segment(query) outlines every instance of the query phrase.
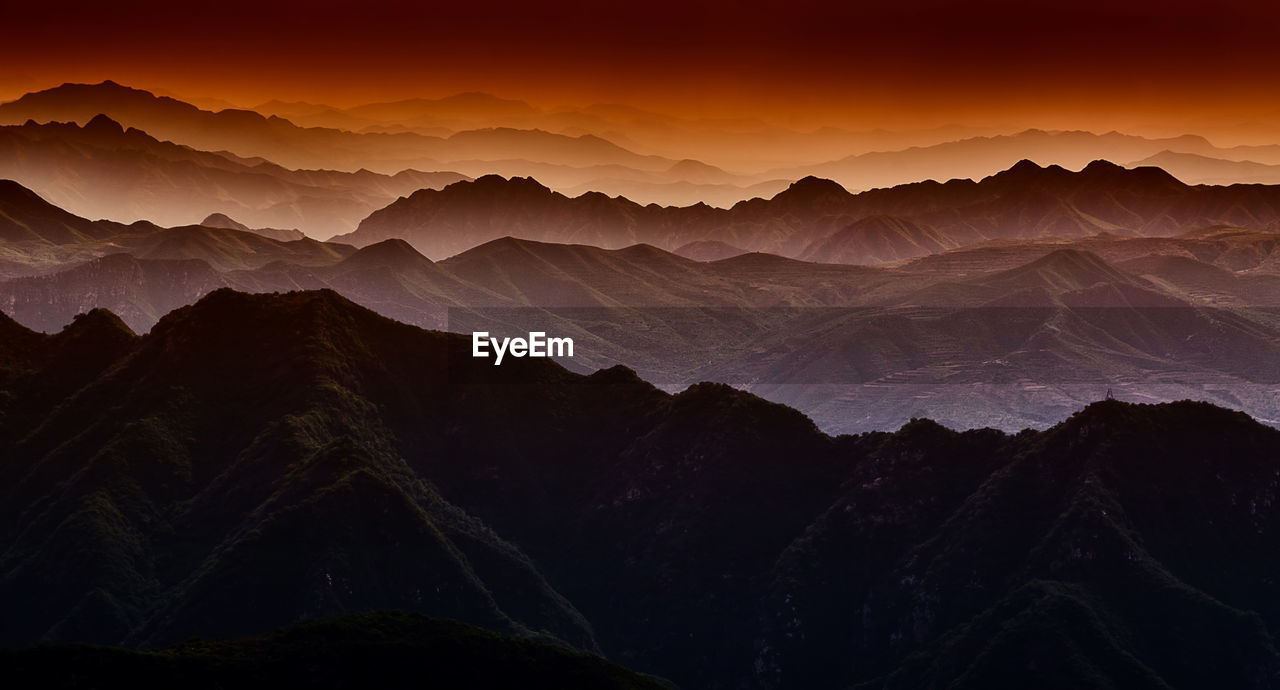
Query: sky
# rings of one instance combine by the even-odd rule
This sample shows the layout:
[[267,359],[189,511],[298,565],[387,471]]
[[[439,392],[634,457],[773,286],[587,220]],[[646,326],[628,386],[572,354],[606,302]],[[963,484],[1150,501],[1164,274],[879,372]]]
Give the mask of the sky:
[[0,98],[68,81],[121,83],[250,106],[274,98],[344,105],[481,90],[542,105],[620,102],[689,116],[750,116],[802,127],[827,125],[898,128],[946,124],[1072,126],[1105,129],[1280,120],[1280,47],[1273,34],[1280,21],[1280,3],[1218,1],[1060,2],[815,2],[807,0],[756,2],[429,2],[149,2],[128,0],[75,7],[64,3],[24,3],[6,8],[6,25],[0,32]]

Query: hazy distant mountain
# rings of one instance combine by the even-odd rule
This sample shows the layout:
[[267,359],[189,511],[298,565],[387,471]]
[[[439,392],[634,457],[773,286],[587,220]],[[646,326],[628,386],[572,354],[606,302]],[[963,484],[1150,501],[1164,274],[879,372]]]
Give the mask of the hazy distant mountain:
[[[582,343],[572,366],[585,371],[623,363],[662,385],[714,380],[741,384],[770,399],[794,405],[834,432],[894,428],[912,417],[935,416],[954,426],[1045,427],[1108,387],[1156,399],[1205,398],[1280,424],[1280,410],[1270,390],[1280,318],[1280,247],[1273,232],[1217,228],[1159,238],[1082,233],[1081,223],[1100,223],[1103,202],[1177,219],[1168,209],[1206,207],[1181,195],[1200,193],[1151,170],[1130,171],[1098,165],[1081,174],[1026,165],[980,184],[916,185],[888,194],[850,195],[834,183],[807,179],[767,203],[768,216],[804,229],[838,228],[839,211],[853,200],[880,196],[920,210],[947,200],[990,226],[1035,220],[1029,208],[1067,209],[1030,239],[984,241],[907,262],[928,226],[878,216],[832,236],[859,256],[883,250],[900,264],[895,268],[813,263],[753,252],[701,263],[643,244],[617,249],[500,238],[435,263],[394,237],[356,250],[348,245],[307,241],[282,243],[232,230],[100,224],[64,217],[27,198],[31,218],[56,216],[49,233],[71,225],[86,238],[66,245],[32,241],[8,246],[17,276],[46,271],[47,276],[0,282],[0,305],[31,327],[54,332],[82,310],[101,305],[117,311],[136,332],[149,330],[162,308],[190,302],[221,284],[256,293],[328,287],[369,308],[410,324],[459,331],[561,330]],[[448,190],[460,219],[494,207],[492,185],[507,208],[521,208],[531,224],[563,212],[561,228],[570,227],[577,203],[533,182],[490,179]],[[596,196],[600,216],[660,210]],[[75,263],[122,250],[137,256],[137,267],[125,257],[80,266]],[[1258,204],[1255,188],[1245,188],[1240,210]],[[987,204],[963,204],[986,186]],[[1037,236],[1061,229],[1073,237]],[[1079,213],[1080,197],[1094,208]]]
[[[1097,160],[1078,172],[1022,161],[1008,170],[976,182],[960,180],[918,183],[853,195],[835,182],[806,176],[769,200],[753,199],[730,208],[641,206],[628,200],[588,193],[571,199],[526,178],[506,180],[493,176],[414,194],[368,216],[353,233],[335,239],[359,245],[399,236],[430,257],[441,258],[505,235],[542,241],[591,244],[611,249],[643,242],[670,250],[698,241],[724,242],[751,251],[763,251],[820,261],[866,263],[919,256],[929,252],[1000,238],[1080,237],[1104,232],[1132,236],[1162,236],[1222,224],[1261,229],[1280,229],[1280,187],[1189,187],[1157,168],[1126,169]],[[874,216],[893,220],[867,221]]]
[[1228,160],[1189,153],[1182,153],[1165,150],[1130,164],[1127,167],[1146,166],[1153,166],[1162,168],[1188,184],[1202,184],[1217,185],[1241,183],[1274,185],[1280,183],[1280,165],[1268,165],[1245,160]]
[[[81,127],[71,124],[34,124],[0,127],[0,176],[14,179],[79,215],[127,222],[146,220],[166,225],[190,224],[214,211],[266,228],[297,227],[322,237],[352,229],[367,213],[417,189],[442,186],[466,178],[456,173],[425,173],[409,169],[388,177],[367,171],[348,173],[320,170],[289,170],[273,164],[203,151],[156,139],[138,129],[128,129],[100,114]],[[291,231],[272,231],[268,235],[283,240]]]
[[[524,359],[500,368],[469,358],[469,339],[394,324],[328,291],[252,296],[221,290],[166,316],[149,335],[137,337],[106,312],[91,312],[57,335],[41,336],[0,321],[0,452],[0,545],[0,602],[11,616],[4,643],[79,640],[153,645],[199,637],[263,634],[301,619],[393,608],[468,621],[502,633],[553,638],[689,687],[835,688],[856,686],[1059,687],[1271,687],[1280,662],[1271,640],[1280,616],[1269,582],[1277,558],[1279,433],[1235,413],[1192,402],[1153,406],[1101,401],[1046,431],[1006,435],[991,429],[957,433],[920,419],[895,432],[830,438],[795,411],[722,385],[702,384],[668,396],[621,367],[581,377],[545,361]],[[377,640],[397,639],[404,615],[377,622]],[[290,633],[310,649],[326,624],[318,622]],[[244,664],[274,637],[240,646],[234,658]],[[1055,272],[1091,258],[1064,253],[1049,262]],[[346,647],[325,646],[329,660]]]
[[6,306],[5,311],[17,320],[43,331],[58,332],[77,315],[99,308],[108,308],[134,330],[143,332],[170,311],[194,302],[209,292],[234,284],[213,269],[207,261],[193,258],[175,259],[138,259],[126,254],[112,254],[54,274],[26,277],[0,282],[0,302]]
[[[265,115],[277,115],[303,126],[330,127],[355,131],[412,132],[434,136],[446,136],[457,131],[498,127],[537,129],[573,136],[589,134],[605,138],[633,151],[661,155],[675,160],[693,158],[716,161],[716,165],[752,171],[829,159],[831,152],[861,153],[876,150],[895,150],[911,146],[930,145],[967,137],[998,133],[991,129],[951,125],[921,130],[897,131],[880,130],[854,131],[831,127],[802,132],[748,117],[730,118],[688,118],[620,104],[595,104],[587,106],[536,107],[527,103],[482,93],[464,93],[438,99],[417,99],[344,108],[320,104],[271,101],[252,108]],[[540,171],[528,170],[514,174],[535,176],[553,186],[557,186]]]
[[388,173],[410,168],[440,169],[444,162],[482,159],[519,159],[574,166],[612,164],[652,170],[665,170],[676,162],[666,158],[637,154],[595,136],[567,136],[543,131],[502,128],[458,132],[445,138],[407,132],[398,134],[358,133],[336,129],[298,126],[285,119],[244,110],[205,111],[183,102],[106,81],[99,84],[68,84],[23,96],[18,100],[0,105],[0,123],[71,121],[86,123],[99,113],[163,139],[205,150],[228,150],[240,156],[261,157],[290,168],[321,168],[354,171],[362,168]]
[[345,112],[355,116],[383,122],[395,122],[408,125],[451,126],[455,123],[472,123],[483,120],[528,117],[538,113],[536,109],[524,101],[502,98],[486,93],[468,92],[437,99],[410,99],[392,102],[367,104],[346,109]]
[[305,265],[334,263],[355,250],[351,246],[312,240],[279,241],[253,232],[198,226],[163,228],[148,222],[138,222],[127,225],[110,221],[91,221],[71,214],[46,201],[27,188],[8,180],[0,180],[0,260],[0,276],[20,276],[43,272],[70,264],[125,251],[139,258],[174,259],[203,259],[219,270],[254,268],[279,260]]
[[793,178],[805,175],[816,175],[832,179],[853,190],[880,188],[923,180],[980,179],[1005,169],[1026,158],[1041,164],[1077,169],[1094,160],[1129,161],[1141,160],[1165,150],[1231,160],[1249,160],[1280,164],[1280,146],[1219,148],[1200,137],[1188,135],[1169,139],[1151,139],[1114,132],[1095,134],[1091,132],[1028,130],[1017,134],[973,138],[895,151],[875,151],[818,164],[776,169],[767,174],[773,177]]

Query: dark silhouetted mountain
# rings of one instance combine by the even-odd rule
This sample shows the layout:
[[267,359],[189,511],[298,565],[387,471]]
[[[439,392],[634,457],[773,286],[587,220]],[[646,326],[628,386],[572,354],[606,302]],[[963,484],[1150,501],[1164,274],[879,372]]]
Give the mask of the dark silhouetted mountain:
[[382,612],[304,622],[260,638],[185,642],[175,647],[143,651],[87,645],[45,645],[15,650],[0,650],[0,661],[12,677],[41,678],[49,687],[75,687],[88,678],[93,685],[153,688],[224,686],[251,688],[307,687],[311,688],[390,687],[426,682],[444,687],[476,687],[661,689],[668,686],[589,654],[575,652],[553,643],[507,637],[453,621],[431,619],[420,615]]
[[[391,404],[430,405],[431,387],[441,393],[450,339],[385,320],[329,292],[255,297],[220,291],[167,317],[76,395],[64,420],[86,430],[81,458],[96,467],[64,491],[48,483],[55,465],[29,464],[54,450],[45,444],[66,435],[56,420],[18,441],[2,472],[7,478],[3,512],[12,519],[27,513],[22,534],[9,535],[44,555],[3,563],[6,600],[41,580],[40,595],[24,605],[26,624],[6,630],[6,643],[43,638],[108,642],[159,642],[198,636],[260,633],[302,617],[383,608],[425,611],[512,633],[541,631],[581,647],[594,648],[591,629],[517,549],[438,496],[428,482],[410,471],[388,430],[361,409],[363,399]],[[153,420],[140,426],[124,420],[135,413],[104,409],[100,404],[150,380],[169,382],[147,394],[129,395],[127,406]],[[368,347],[414,362],[413,369],[375,373],[383,356],[354,354]],[[150,521],[145,505],[178,507],[177,500],[187,506],[167,520],[177,531]],[[12,388],[17,391],[42,387],[41,378],[61,376],[61,367],[43,369]],[[58,504],[46,520],[29,513],[32,499],[47,495]],[[32,538],[59,523],[67,526],[43,546]],[[349,365],[366,370],[347,379],[332,367]],[[227,602],[257,600],[252,610],[229,610]],[[269,560],[277,564],[269,578],[251,575]],[[223,421],[204,415],[212,406],[228,406]],[[321,426],[309,431],[295,425],[312,414]],[[254,378],[262,388],[258,394],[243,385]],[[172,386],[189,388],[175,399]],[[127,497],[137,489],[144,504]]]
[[[260,635],[300,619],[392,608],[459,619],[506,634],[558,639],[689,687],[1276,687],[1280,665],[1271,634],[1280,621],[1270,582],[1278,558],[1280,433],[1238,414],[1197,402],[1149,405],[1102,401],[1047,431],[958,433],[919,419],[894,432],[829,438],[798,412],[726,386],[704,383],[669,396],[620,367],[581,377],[545,360],[518,359],[499,367],[470,357],[470,338],[426,331],[384,319],[328,291],[265,295],[220,290],[163,318],[149,334],[137,338],[101,311],[45,337],[0,322],[0,352],[13,363],[0,402],[0,603],[9,614],[4,643],[79,641],[160,645],[191,638]],[[319,623],[240,645],[246,660],[265,645],[299,641],[298,648],[341,658],[346,639],[433,638],[439,624],[401,615]],[[499,673],[512,643],[454,627],[445,638],[486,645]],[[66,647],[5,657],[24,662],[66,653]],[[128,652],[99,650],[96,663],[126,663]],[[216,659],[223,643],[202,643],[201,659]],[[154,653],[186,665],[181,647]]]
[[[211,209],[264,228],[299,227],[322,237],[349,230],[372,211],[418,189],[441,186],[466,178],[456,173],[425,173],[409,169],[392,176],[368,172],[345,173],[328,170],[289,170],[273,163],[204,151],[156,139],[139,129],[125,129],[100,114],[83,127],[59,123],[0,126],[0,175],[18,181],[77,215],[128,222],[146,220],[166,225],[190,224]],[[294,230],[263,230],[258,232],[276,239],[298,239]]]
[[[781,685],[883,687],[1213,687],[1217,685],[1275,687],[1277,671],[1268,639],[1272,605],[1242,602],[1269,587],[1258,569],[1275,555],[1268,542],[1275,518],[1248,507],[1274,492],[1274,470],[1256,449],[1276,442],[1277,432],[1260,428],[1243,417],[1191,402],[1150,408],[1109,401],[1094,405],[1048,433],[1014,439],[981,431],[958,435],[924,422],[910,425],[879,449],[846,484],[845,494],[790,548],[775,570],[771,631],[761,639],[763,675]],[[848,669],[833,683],[831,669]]]
[[833,181],[812,176],[807,176],[798,180],[774,197],[774,202],[779,202],[791,209],[807,214],[824,213],[829,207],[841,205],[848,202],[851,196],[845,188]]

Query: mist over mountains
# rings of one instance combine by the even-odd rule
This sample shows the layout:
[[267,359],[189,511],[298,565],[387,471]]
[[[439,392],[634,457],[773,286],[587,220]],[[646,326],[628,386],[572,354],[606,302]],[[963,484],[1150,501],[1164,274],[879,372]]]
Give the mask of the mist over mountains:
[[22,182],[53,202],[83,216],[126,222],[145,220],[165,225],[193,224],[215,212],[261,227],[303,229],[319,238],[344,231],[372,211],[410,192],[467,179],[456,173],[425,173],[408,169],[389,176],[362,170],[351,174],[327,170],[291,170],[257,159],[247,159],[225,153],[211,153],[156,139],[135,128],[126,129],[105,115],[96,115],[81,127],[71,123],[27,124],[0,128],[0,176]]
[[806,176],[772,198],[740,202],[731,208],[646,206],[596,193],[570,199],[529,179],[489,176],[437,190],[422,190],[368,216],[353,233],[334,238],[360,246],[392,237],[404,238],[429,257],[440,259],[504,235],[534,240],[618,248],[641,242],[672,250],[694,242],[717,241],[748,250],[831,263],[876,264],[917,257],[979,242],[1002,239],[1073,238],[1104,233],[1126,236],[1168,236],[1218,225],[1274,230],[1280,222],[1280,188],[1242,185],[1227,187],[1187,186],[1157,168],[1128,169],[1098,160],[1078,172],[1023,161],[1007,170],[977,182],[956,179],[942,184],[931,181],[854,194],[832,181]]
[[[54,684],[398,686],[404,679],[455,686],[761,688],[1280,688],[1275,581],[1280,464],[1280,149],[1268,137],[1138,136],[1129,133],[948,126],[897,132],[787,126],[761,119],[675,116],[619,104],[552,106],[478,92],[343,105],[275,99],[245,109],[107,82],[56,86],[0,105],[0,610],[0,665]],[[476,331],[502,338],[539,332],[575,341],[571,356],[476,358]]]
[[[272,163],[295,170],[371,171],[390,176],[407,170],[450,171],[467,176],[533,177],[570,197],[594,191],[647,203],[687,206],[700,202],[726,208],[742,200],[773,196],[790,182],[811,175],[832,179],[854,192],[926,180],[982,179],[1025,159],[1074,169],[1099,159],[1121,162],[1142,161],[1155,156],[1180,156],[1174,172],[1187,183],[1272,182],[1264,166],[1280,164],[1280,147],[1264,145],[1219,147],[1196,135],[1154,139],[1118,133],[1028,130],[1000,134],[950,126],[917,132],[852,132],[830,128],[801,133],[750,119],[690,121],[614,104],[565,109],[538,109],[526,103],[482,94],[375,104],[345,109],[306,103],[264,103],[260,110],[229,109],[213,112],[173,98],[107,81],[99,84],[64,84],[0,105],[0,123],[15,126],[27,123],[74,122],[84,125],[100,114],[130,128],[202,151],[231,153],[233,159]],[[327,224],[314,232],[318,238],[335,233]],[[264,219],[259,226],[296,227]]]
[[[755,252],[702,263],[643,243],[615,250],[504,237],[435,263],[400,238],[359,247],[337,242],[283,241],[241,229],[116,224],[73,217],[14,184],[0,200],[0,211],[17,223],[9,230],[7,280],[0,282],[0,305],[27,326],[54,333],[80,313],[99,307],[110,309],[138,333],[150,329],[162,315],[223,286],[256,293],[329,288],[402,323],[460,332],[549,330],[578,339],[578,357],[568,365],[583,373],[624,363],[652,382],[679,388],[705,379],[730,383],[804,411],[831,433],[891,429],[924,415],[956,427],[1045,428],[1112,389],[1127,400],[1208,399],[1274,424],[1280,417],[1273,394],[1280,339],[1280,246],[1274,232],[1215,226],[1168,236],[1120,236],[1105,230],[1104,210],[1121,220],[1139,211],[1152,214],[1144,232],[1221,222],[1220,218],[1269,219],[1271,188],[1190,188],[1157,171],[1095,164],[1078,173],[1026,164],[980,183],[925,184],[853,196],[829,181],[807,180],[775,198],[729,211],[644,207],[601,196],[569,199],[529,181],[490,177],[446,187],[440,213],[425,223],[454,238],[484,220],[484,233],[503,226],[525,235],[576,227],[573,218],[616,218],[618,212],[703,217],[709,233],[730,214],[746,214],[815,236],[861,206],[931,208],[957,234],[983,228],[1028,229],[1029,209],[1049,209],[1033,236],[962,242],[890,216],[872,215],[814,244],[808,256],[862,261],[877,253],[895,262],[868,266],[801,261]],[[599,235],[589,234],[566,239],[602,243]],[[658,228],[697,229],[691,221]]]

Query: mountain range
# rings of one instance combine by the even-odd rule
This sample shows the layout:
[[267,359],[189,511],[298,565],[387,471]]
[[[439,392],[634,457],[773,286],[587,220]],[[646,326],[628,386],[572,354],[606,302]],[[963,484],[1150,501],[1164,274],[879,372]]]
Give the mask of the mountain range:
[[1270,632],[1280,620],[1274,593],[1280,434],[1240,414],[1193,402],[1149,405],[1099,401],[1044,432],[957,431],[917,419],[896,432],[830,437],[795,411],[720,384],[700,384],[671,396],[620,367],[578,376],[547,360],[521,360],[499,367],[469,357],[470,339],[393,322],[328,291],[253,296],[220,289],[136,335],[109,312],[94,310],[51,336],[0,319],[0,600],[8,613],[4,644],[68,640],[160,645],[191,638],[264,635],[295,620],[391,608],[458,619],[509,635],[554,639],[690,688],[1115,686],[1133,688],[1276,687],[1280,666]]
[[73,123],[26,124],[0,127],[0,177],[18,181],[51,201],[79,215],[128,223],[145,220],[164,225],[190,225],[215,212],[261,227],[297,228],[319,237],[346,232],[374,210],[416,190],[441,186],[468,178],[456,173],[405,170],[390,176],[362,170],[351,174],[327,170],[292,170],[258,159],[247,159],[225,153],[212,153],[157,139],[140,130],[125,127],[104,115],[97,115],[80,127]]
[[[0,105],[0,124],[71,122],[86,124],[99,114],[165,141],[299,170],[375,171],[389,176],[405,169],[450,170],[468,176],[535,177],[555,190],[575,197],[590,190],[662,205],[689,205],[699,201],[726,208],[740,201],[776,194],[790,181],[809,176],[827,177],[855,191],[927,180],[982,179],[1025,159],[1076,169],[1093,160],[1133,161],[1164,160],[1182,180],[1193,183],[1273,182],[1266,166],[1280,165],[1280,146],[1220,146],[1193,135],[1155,139],[1126,134],[1034,130],[996,134],[955,127],[920,133],[852,132],[829,128],[802,133],[750,120],[686,120],[620,106],[601,105],[575,109],[548,110],[484,94],[465,94],[443,99],[421,99],[340,109],[316,104],[268,102],[259,111],[229,108],[215,112],[169,97],[107,81],[99,84],[63,84]],[[301,126],[285,117],[295,117],[317,126]],[[841,159],[828,158],[835,151],[852,151]],[[281,226],[265,219],[257,224]]]
[[[165,229],[141,223],[130,226],[80,220],[15,185],[0,201],[4,217],[21,220],[6,248],[12,278],[0,283],[0,307],[29,327],[56,333],[78,313],[108,307],[138,333],[150,329],[162,315],[220,287],[259,292],[330,288],[371,309],[406,323],[457,332],[553,330],[577,338],[580,352],[568,365],[584,372],[624,363],[655,383],[677,388],[705,379],[732,383],[804,411],[831,433],[895,428],[913,417],[930,416],[955,427],[1046,428],[1112,387],[1129,400],[1207,399],[1277,424],[1280,416],[1271,393],[1280,332],[1280,246],[1274,232],[1212,227],[1169,237],[1124,237],[1112,234],[981,242],[895,264],[870,267],[806,262],[755,252],[702,263],[643,244],[616,250],[502,238],[435,263],[398,238],[361,247],[310,240],[278,241],[245,231],[194,226]],[[825,242],[882,247],[878,233],[889,220],[874,216]],[[829,194],[775,213],[793,220],[802,209],[854,199],[828,183]],[[529,181],[484,180],[502,190],[532,191],[544,200],[558,197]],[[499,208],[511,200],[478,196],[474,208]],[[1083,174],[1026,169],[1028,173],[1074,180]]]
[[333,239],[361,246],[391,238],[403,238],[424,254],[437,260],[505,235],[546,242],[589,244],[611,249],[644,242],[670,251],[694,242],[715,241],[750,250],[823,262],[873,264],[924,256],[938,251],[996,239],[1073,238],[1105,233],[1124,236],[1169,236],[1220,225],[1272,231],[1280,227],[1280,187],[1252,185],[1187,186],[1158,168],[1129,169],[1097,160],[1077,172],[1024,160],[1004,171],[978,181],[923,182],[854,194],[832,181],[806,176],[772,198],[744,201],[724,210],[702,204],[686,207],[647,206],[593,192],[571,199],[527,178],[484,177],[434,190],[421,190],[369,215],[353,232]]
[[662,169],[676,162],[654,156],[641,156],[595,136],[570,137],[537,130],[498,128],[457,132],[444,138],[408,133],[360,133],[331,128],[299,127],[280,117],[265,117],[251,110],[206,111],[184,102],[107,81],[99,84],[68,84],[23,96],[18,100],[0,105],[0,123],[71,121],[85,123],[100,114],[163,139],[210,151],[228,151],[242,157],[261,157],[289,168],[369,169],[382,172],[392,172],[412,167],[436,167],[443,161],[524,159],[567,165],[616,164],[645,169]]
[[1195,155],[1221,162],[1247,161],[1266,164],[1280,164],[1280,145],[1219,148],[1202,137],[1191,135],[1161,139],[1153,139],[1114,132],[1100,134],[1084,131],[1048,131],[1032,129],[1013,134],[975,137],[894,151],[873,151],[826,162],[772,170],[768,174],[775,177],[821,176],[833,179],[851,189],[867,189],[893,186],[922,180],[979,179],[1005,169],[1024,159],[1067,168],[1079,168],[1094,160],[1129,161],[1142,159],[1167,151]]

